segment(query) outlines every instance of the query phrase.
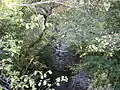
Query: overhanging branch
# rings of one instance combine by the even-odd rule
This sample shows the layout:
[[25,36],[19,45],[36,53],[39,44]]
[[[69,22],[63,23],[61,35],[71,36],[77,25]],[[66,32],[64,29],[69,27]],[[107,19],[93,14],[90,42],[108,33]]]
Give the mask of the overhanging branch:
[[64,3],[63,2],[53,1],[45,1],[43,2],[37,2],[30,4],[25,3],[21,4],[10,3],[11,5],[16,6],[32,6],[44,4],[50,4],[50,3],[62,5],[67,7],[74,8],[76,8],[72,6]]

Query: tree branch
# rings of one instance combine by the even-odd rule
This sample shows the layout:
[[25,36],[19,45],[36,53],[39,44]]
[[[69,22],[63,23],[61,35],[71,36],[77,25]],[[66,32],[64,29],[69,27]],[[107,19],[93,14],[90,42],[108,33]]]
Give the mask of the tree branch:
[[47,18],[44,14],[44,28],[41,34],[40,34],[38,39],[34,42],[29,45],[28,49],[33,48],[31,47],[35,47],[33,46],[38,43],[41,39],[43,37],[45,30],[46,32],[47,25],[46,27]]
[[63,2],[53,1],[46,1],[42,2],[38,2],[30,4],[25,3],[21,4],[9,3],[15,6],[32,6],[44,4],[50,4],[50,3],[62,5],[67,7],[76,8],[72,6],[64,3]]

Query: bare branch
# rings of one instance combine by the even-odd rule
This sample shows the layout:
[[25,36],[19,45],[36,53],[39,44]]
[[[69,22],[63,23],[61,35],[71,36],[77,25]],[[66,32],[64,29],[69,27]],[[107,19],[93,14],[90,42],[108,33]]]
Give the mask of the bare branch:
[[76,8],[72,6],[64,3],[63,2],[53,1],[46,1],[42,2],[38,2],[30,4],[25,3],[21,4],[9,3],[15,6],[32,6],[44,4],[48,4],[53,3],[61,5],[72,8]]

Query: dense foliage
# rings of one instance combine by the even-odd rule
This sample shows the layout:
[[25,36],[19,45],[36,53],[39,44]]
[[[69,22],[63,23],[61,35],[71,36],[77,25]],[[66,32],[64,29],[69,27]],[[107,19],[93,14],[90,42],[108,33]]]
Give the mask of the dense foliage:
[[[75,82],[71,85],[73,89],[77,88],[78,89],[81,84],[77,83],[81,80],[83,80],[83,84],[86,79],[84,78],[85,76],[80,77],[80,73],[76,74],[82,70],[86,72],[84,75],[89,72],[90,78],[89,85],[92,90],[120,90],[120,29],[120,1],[100,0],[1,0],[0,3],[0,85],[1,89],[12,90],[51,90],[57,86],[59,86],[61,81],[68,82],[70,80]],[[88,89],[88,84],[89,83],[85,82],[86,85],[84,90],[86,90],[86,86]],[[59,66],[54,66],[54,64]]]

